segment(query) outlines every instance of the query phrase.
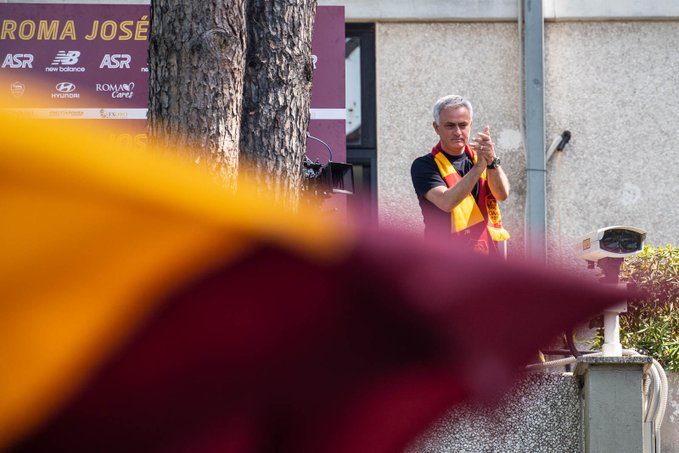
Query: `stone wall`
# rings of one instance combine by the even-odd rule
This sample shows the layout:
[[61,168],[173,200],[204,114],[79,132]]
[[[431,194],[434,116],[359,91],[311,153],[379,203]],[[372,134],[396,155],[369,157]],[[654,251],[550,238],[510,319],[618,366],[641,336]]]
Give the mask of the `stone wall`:
[[[532,373],[524,376],[506,395],[498,405],[467,404],[454,408],[433,425],[407,449],[405,453],[503,453],[507,452],[576,453],[583,452],[578,380],[569,373]],[[668,377],[670,384],[670,397],[661,431],[662,443],[662,453],[679,453],[679,373],[670,373]]]
[[510,452],[575,453],[581,451],[581,428],[578,384],[576,379],[569,375],[553,373],[536,373],[526,375],[507,395],[497,407],[472,404],[464,405],[452,410],[431,427],[429,431],[410,446],[406,453],[463,453]]

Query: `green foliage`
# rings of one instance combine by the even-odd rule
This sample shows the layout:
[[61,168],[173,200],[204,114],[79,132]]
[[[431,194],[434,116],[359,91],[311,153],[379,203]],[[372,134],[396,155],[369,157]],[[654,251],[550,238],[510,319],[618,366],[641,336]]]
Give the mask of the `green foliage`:
[[679,371],[679,250],[669,245],[663,248],[646,245],[642,252],[625,260],[621,270],[621,280],[642,291],[642,296],[629,300],[627,313],[620,315],[621,332],[621,342],[624,348],[633,348],[658,360],[667,371]]

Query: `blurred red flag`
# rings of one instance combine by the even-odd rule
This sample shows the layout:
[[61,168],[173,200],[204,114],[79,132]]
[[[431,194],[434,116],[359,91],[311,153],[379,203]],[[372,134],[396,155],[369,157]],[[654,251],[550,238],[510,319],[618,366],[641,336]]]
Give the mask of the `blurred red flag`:
[[365,230],[343,231],[308,211],[293,215],[260,200],[243,183],[237,197],[222,190],[194,171],[176,164],[107,147],[85,132],[1,117],[18,135],[0,137],[0,201],[7,217],[2,228],[5,252],[0,259],[3,298],[0,302],[0,426],[6,427],[0,445],[18,452],[47,451],[398,452],[452,404],[502,390],[538,347],[556,334],[617,301],[620,295],[542,270],[458,253],[450,248],[405,235]]
[[240,261],[223,266],[166,299],[123,348],[107,360],[88,383],[44,425],[32,434],[16,451],[51,451],[54,446],[70,451],[174,451],[397,452],[454,403],[489,392],[496,396],[538,347],[556,333],[614,300],[609,295],[542,273],[450,253],[415,241],[383,236],[363,239],[341,262],[317,263],[280,248],[262,244]]

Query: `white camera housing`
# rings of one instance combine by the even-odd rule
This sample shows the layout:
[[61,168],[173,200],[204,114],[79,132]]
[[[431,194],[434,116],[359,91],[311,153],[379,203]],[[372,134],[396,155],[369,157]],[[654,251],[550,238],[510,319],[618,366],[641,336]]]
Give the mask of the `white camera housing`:
[[605,258],[623,258],[637,254],[643,249],[646,236],[646,231],[640,228],[628,226],[608,226],[596,230],[578,239],[576,246],[576,253],[578,257],[584,260],[595,262]]

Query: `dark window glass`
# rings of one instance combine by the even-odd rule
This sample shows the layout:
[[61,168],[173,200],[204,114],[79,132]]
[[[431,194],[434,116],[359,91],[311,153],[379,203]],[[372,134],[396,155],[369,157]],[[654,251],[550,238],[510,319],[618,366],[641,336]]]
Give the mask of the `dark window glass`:
[[351,23],[346,25],[346,48],[345,57],[346,79],[346,120],[347,162],[354,165],[354,195],[349,197],[348,201],[351,214],[375,223],[377,222],[376,141],[375,50],[374,41],[374,24]]

